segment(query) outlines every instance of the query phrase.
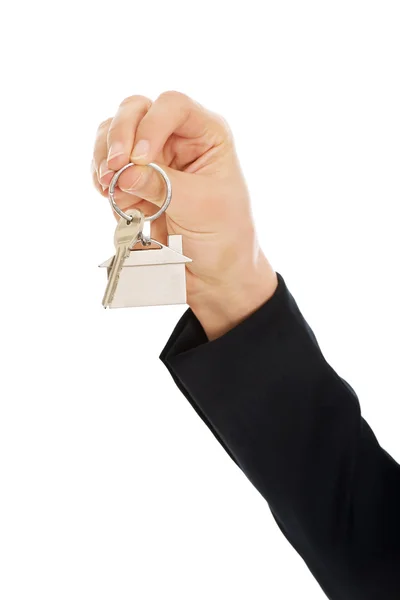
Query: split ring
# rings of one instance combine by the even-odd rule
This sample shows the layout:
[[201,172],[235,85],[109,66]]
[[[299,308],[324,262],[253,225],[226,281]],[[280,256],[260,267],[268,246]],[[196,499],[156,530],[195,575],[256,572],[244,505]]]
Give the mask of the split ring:
[[[148,166],[159,172],[165,181],[167,190],[166,196],[163,204],[159,210],[153,215],[145,217],[143,221],[151,222],[153,221],[162,215],[168,207],[171,201],[172,195],[172,188],[170,180],[165,171],[155,163],[148,163]],[[115,173],[110,183],[109,190],[109,200],[113,209],[120,217],[124,218],[127,222],[131,221],[133,217],[123,212],[117,205],[114,198],[114,192],[119,176],[128,168],[135,165],[135,163],[129,163]]]

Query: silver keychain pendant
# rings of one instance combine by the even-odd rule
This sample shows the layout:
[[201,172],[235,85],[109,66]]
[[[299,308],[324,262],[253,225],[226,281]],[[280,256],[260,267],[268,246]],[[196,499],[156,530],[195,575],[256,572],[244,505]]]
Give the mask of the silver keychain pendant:
[[[137,208],[124,212],[115,204],[114,191],[120,174],[135,163],[129,163],[114,174],[109,187],[109,200],[112,207],[121,219],[117,226],[114,238],[116,249],[116,254],[98,266],[107,268],[108,283],[103,300],[103,307],[117,308],[177,304],[186,304],[186,264],[193,261],[182,254],[182,235],[168,235],[168,246],[166,246],[150,237],[150,223],[163,214],[171,202],[172,190],[170,181],[164,170],[153,162],[148,165],[160,173],[166,183],[167,193],[162,207],[153,215],[145,217]],[[153,243],[156,247],[148,248]]]

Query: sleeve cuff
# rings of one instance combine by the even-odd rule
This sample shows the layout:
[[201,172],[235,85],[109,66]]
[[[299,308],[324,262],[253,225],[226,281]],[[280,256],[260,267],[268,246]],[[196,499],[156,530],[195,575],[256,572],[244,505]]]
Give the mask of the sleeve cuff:
[[[259,460],[258,455],[270,457],[280,454],[289,468],[290,461],[297,462],[309,452],[305,442],[318,431],[316,424],[320,418],[325,422],[325,414],[332,414],[340,421],[346,415],[340,434],[348,427],[355,427],[359,418],[359,404],[348,389],[344,392],[345,384],[326,362],[312,330],[302,315],[281,274],[277,273],[278,284],[273,296],[239,324],[218,338],[209,341],[202,326],[190,308],[181,317],[160,355],[176,384],[238,465],[246,472]],[[327,426],[336,422],[332,417]],[[296,445],[303,450],[297,454]]]
[[181,354],[192,350],[202,345],[212,346],[221,346],[227,343],[231,344],[235,342],[235,338],[239,336],[245,336],[258,326],[260,319],[268,318],[272,320],[288,292],[286,284],[281,274],[277,273],[278,284],[273,295],[252,314],[233,328],[215,340],[209,341],[203,327],[190,307],[188,308],[177,323],[171,335],[159,356],[160,360],[165,364],[170,363],[177,356]]

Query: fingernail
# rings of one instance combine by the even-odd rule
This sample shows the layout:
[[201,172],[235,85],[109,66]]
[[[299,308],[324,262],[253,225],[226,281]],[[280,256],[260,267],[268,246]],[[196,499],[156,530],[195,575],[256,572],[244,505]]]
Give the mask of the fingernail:
[[107,175],[111,173],[113,173],[114,172],[110,169],[108,167],[107,161],[104,159],[101,163],[99,169],[99,178],[101,179]]
[[150,149],[150,144],[148,140],[140,140],[135,146],[132,152],[131,156],[132,160],[133,160],[146,157]]
[[107,159],[108,161],[114,158],[123,154],[125,154],[123,144],[120,142],[113,142],[110,147],[109,150]]

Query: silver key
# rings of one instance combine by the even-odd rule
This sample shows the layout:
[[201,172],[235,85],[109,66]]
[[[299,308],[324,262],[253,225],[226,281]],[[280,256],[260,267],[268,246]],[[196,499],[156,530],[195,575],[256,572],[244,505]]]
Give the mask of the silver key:
[[117,225],[114,236],[114,241],[116,253],[110,268],[107,286],[105,292],[102,303],[105,308],[111,304],[118,284],[119,276],[125,260],[129,255],[131,249],[137,241],[143,228],[144,222],[144,215],[140,210],[136,209],[126,210],[126,214],[133,217],[129,224],[125,218],[121,218]]

